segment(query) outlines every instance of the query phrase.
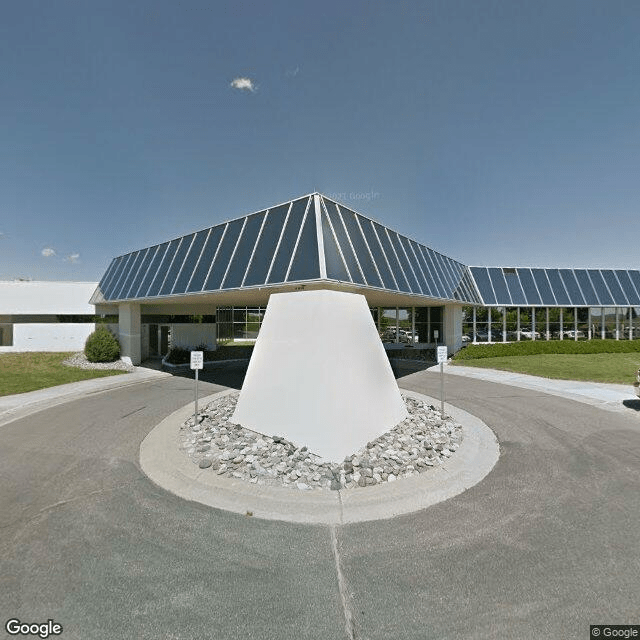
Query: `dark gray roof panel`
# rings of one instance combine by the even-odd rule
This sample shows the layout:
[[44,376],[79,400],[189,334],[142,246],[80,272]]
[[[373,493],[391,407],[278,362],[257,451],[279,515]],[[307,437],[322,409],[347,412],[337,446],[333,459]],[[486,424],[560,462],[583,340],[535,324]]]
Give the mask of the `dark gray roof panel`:
[[214,262],[224,234],[226,230],[227,224],[222,224],[210,229],[208,236],[186,289],[187,292],[200,292],[204,287],[205,282]]
[[567,306],[571,304],[571,302],[559,273],[559,270],[555,269],[546,269],[547,276],[551,285],[557,305],[562,306]]
[[197,233],[189,249],[180,272],[173,288],[173,293],[185,293],[187,286],[193,275],[197,264],[202,252],[205,243],[209,234],[209,230],[205,230]]
[[571,269],[559,269],[559,272],[567,292],[569,294],[570,300],[572,306],[585,306],[585,301],[574,273]]
[[254,247],[266,216],[266,211],[251,215],[246,218],[246,222],[230,263],[221,288],[236,288],[241,286],[253,252]]
[[305,198],[293,202],[288,216],[286,221],[268,278],[268,283],[284,283],[293,256],[292,255],[300,232],[303,219],[309,202],[309,198]]
[[[322,211],[323,227],[323,231],[325,219],[328,213],[329,228],[330,227],[336,240],[352,282],[360,284],[366,284],[358,259],[351,244],[343,223],[342,218],[335,203],[330,202],[325,199],[323,203],[325,209]],[[327,276],[330,277],[329,272],[327,268]]]
[[631,279],[629,272],[622,270],[616,270],[616,274],[626,296],[631,305],[640,305],[640,292],[636,290]]
[[597,295],[588,274],[586,270],[582,269],[574,270],[575,275],[581,289],[585,302],[587,306],[598,306],[600,303]]
[[504,304],[504,300],[502,303],[498,303],[488,274],[488,269],[485,267],[471,267],[470,270],[481,297],[483,304],[489,305]]
[[317,279],[320,278],[318,245],[317,240],[317,233],[313,199],[310,199],[310,204],[307,211],[297,243],[295,250],[295,254],[292,259],[290,268],[286,278],[286,282],[292,282]]
[[328,217],[324,213],[321,217],[322,223],[322,230],[324,251],[327,277],[334,280],[350,282],[352,281],[349,271],[348,271],[340,252]]

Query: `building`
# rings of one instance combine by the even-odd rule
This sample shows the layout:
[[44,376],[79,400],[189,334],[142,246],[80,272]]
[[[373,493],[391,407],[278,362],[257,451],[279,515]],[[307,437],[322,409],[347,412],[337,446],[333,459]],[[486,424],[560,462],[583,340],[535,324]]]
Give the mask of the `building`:
[[62,352],[82,350],[87,337],[95,330],[95,311],[89,300],[98,285],[94,282],[42,282],[19,280],[15,281],[0,282],[0,353],[7,352],[41,351]]

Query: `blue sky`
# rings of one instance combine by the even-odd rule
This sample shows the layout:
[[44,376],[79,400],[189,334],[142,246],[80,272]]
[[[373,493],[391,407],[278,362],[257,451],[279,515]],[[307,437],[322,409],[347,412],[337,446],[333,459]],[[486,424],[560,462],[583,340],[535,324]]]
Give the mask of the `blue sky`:
[[98,280],[113,257],[314,191],[336,196],[353,208],[456,259],[472,265],[640,268],[640,2],[614,0],[374,2],[207,2],[19,0],[3,4],[0,35],[0,278]]

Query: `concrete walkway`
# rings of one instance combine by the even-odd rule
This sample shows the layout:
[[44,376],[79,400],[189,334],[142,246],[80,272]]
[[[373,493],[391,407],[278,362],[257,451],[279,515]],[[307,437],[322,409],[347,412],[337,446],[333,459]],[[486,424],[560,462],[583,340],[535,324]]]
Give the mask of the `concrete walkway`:
[[161,371],[140,367],[135,367],[133,372],[129,373],[81,381],[14,395],[0,396],[0,426],[48,408],[92,394],[142,383],[157,378],[166,377],[172,375]]
[[[635,396],[632,385],[615,384],[553,379],[492,369],[455,365],[448,363],[444,367],[444,372],[449,375],[461,376],[483,380],[516,387],[538,391],[595,406],[605,410],[627,412],[634,410],[640,414],[640,399]],[[429,369],[429,373],[439,373],[439,364]]]

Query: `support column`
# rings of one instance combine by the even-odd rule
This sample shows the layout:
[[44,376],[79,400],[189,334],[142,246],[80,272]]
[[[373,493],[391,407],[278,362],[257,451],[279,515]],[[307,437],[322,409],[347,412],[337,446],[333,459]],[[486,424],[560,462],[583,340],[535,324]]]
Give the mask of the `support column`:
[[564,329],[563,320],[563,308],[560,308],[559,313],[559,339],[562,340],[563,338]]
[[615,309],[616,335],[616,340],[620,340],[620,330],[619,313],[619,309],[617,306]]
[[535,318],[536,308],[532,306],[531,321],[531,338],[534,342],[535,341],[536,325],[536,316]]
[[605,308],[601,306],[601,339],[605,339],[606,338],[605,325]]
[[520,330],[521,332],[520,313],[520,307],[517,307],[517,342],[521,340]]
[[574,309],[574,341],[578,341],[578,309],[576,306]]
[[507,342],[507,318],[506,320],[507,312],[506,307],[504,308],[503,317],[503,343]]
[[491,328],[492,320],[491,311],[491,307],[488,308],[487,327],[487,334],[488,336],[487,340],[490,344],[492,341],[492,333]]
[[474,345],[477,341],[476,332],[476,308],[474,305],[473,310],[473,321],[472,319],[473,325],[473,341]]
[[462,305],[449,304],[444,306],[444,320],[443,324],[444,336],[444,342],[448,349],[449,354],[457,352],[462,346]]
[[133,365],[138,365],[141,361],[141,324],[140,303],[121,303],[118,305],[119,325],[119,338],[121,349],[121,356],[130,358]]
[[633,318],[633,310],[630,306],[629,311],[629,340],[633,340],[633,328],[632,324]]
[[546,307],[546,340],[549,341],[550,339],[549,320],[549,307]]
[[588,307],[588,340],[592,340],[592,324],[591,307]]

